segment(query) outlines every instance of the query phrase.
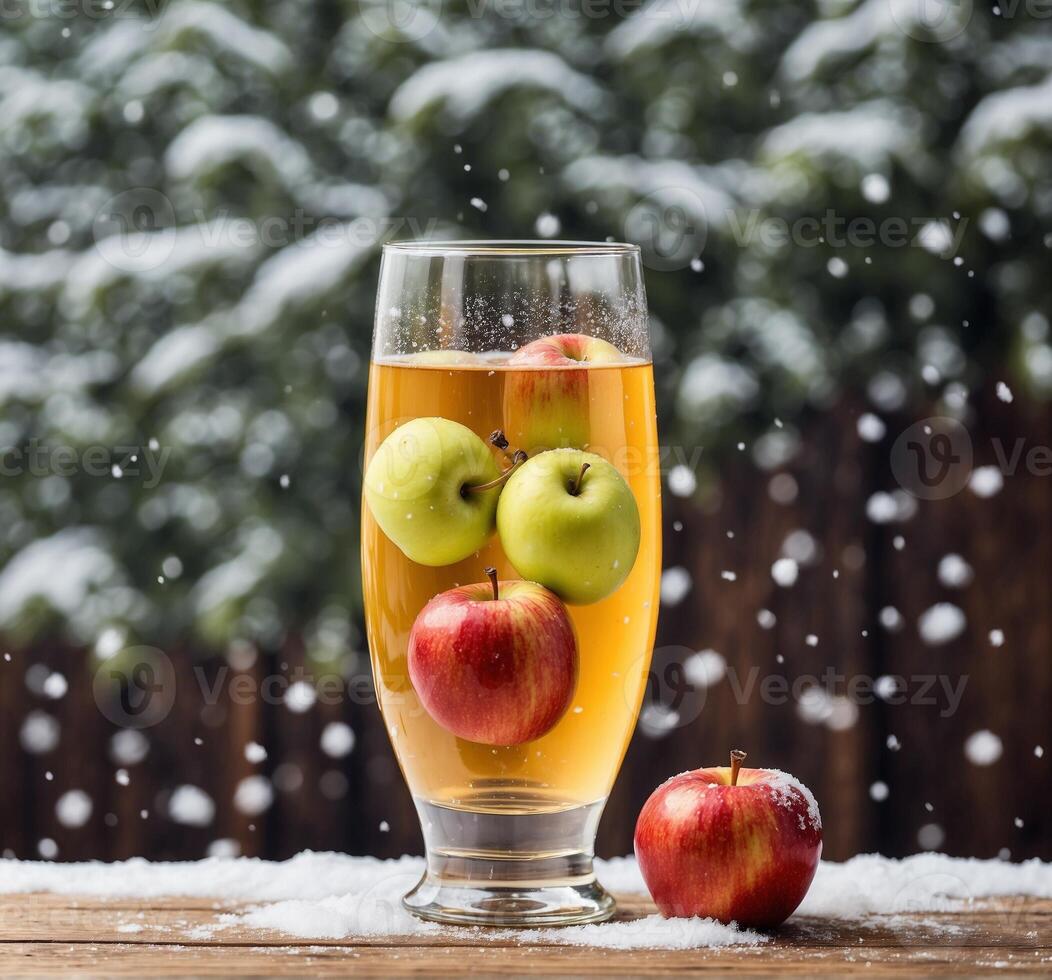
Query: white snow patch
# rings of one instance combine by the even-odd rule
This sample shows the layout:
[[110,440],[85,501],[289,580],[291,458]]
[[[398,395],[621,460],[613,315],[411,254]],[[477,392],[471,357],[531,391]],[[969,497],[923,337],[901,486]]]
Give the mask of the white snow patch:
[[946,601],[934,605],[921,614],[918,621],[918,631],[922,640],[929,645],[936,646],[950,642],[962,634],[966,626],[965,613],[958,607]]
[[432,62],[421,67],[397,88],[389,102],[389,113],[396,121],[406,121],[439,104],[451,118],[461,125],[468,121],[509,90],[526,89],[541,90],[560,97],[573,107],[585,113],[593,113],[606,101],[603,91],[587,76],[572,69],[558,56],[548,51],[506,48],[490,51],[476,51],[443,61]]
[[204,790],[192,785],[184,784],[177,787],[171,795],[168,806],[169,816],[174,822],[189,826],[203,827],[211,823],[215,814],[215,805],[211,797]]
[[776,584],[785,588],[791,587],[797,580],[799,572],[799,567],[797,562],[790,558],[783,557],[776,560],[771,567],[771,575]]
[[313,166],[302,145],[289,137],[268,119],[259,116],[231,115],[227,116],[201,116],[194,120],[173,139],[166,150],[164,159],[167,172],[177,180],[202,180],[221,168],[237,161],[244,163],[250,171],[258,171],[258,176],[276,178],[280,184],[294,193],[299,186],[313,181]]
[[300,680],[290,685],[284,696],[284,704],[289,711],[298,714],[304,713],[312,708],[316,701],[317,693],[313,685],[306,681]]
[[254,817],[263,813],[271,806],[274,797],[273,788],[269,780],[261,775],[252,775],[241,780],[235,790],[233,802],[236,809],[247,816]]
[[73,829],[81,827],[89,820],[93,810],[92,800],[83,790],[75,789],[66,792],[56,801],[55,808],[56,818],[62,826]]
[[974,570],[963,557],[955,553],[949,553],[942,558],[939,563],[937,573],[940,583],[949,588],[964,588],[974,580]]
[[969,480],[969,488],[975,495],[985,499],[995,496],[1003,488],[1004,482],[1003,475],[998,467],[993,465],[977,467],[971,474]]
[[606,40],[607,51],[616,59],[626,59],[641,51],[660,47],[666,43],[683,38],[733,38],[735,45],[744,45],[755,29],[745,16],[741,0],[650,0],[611,31]]
[[332,758],[342,758],[350,754],[356,743],[355,733],[348,724],[341,722],[329,722],[322,731],[320,738],[320,746],[323,752]]
[[886,432],[886,425],[880,417],[872,413],[867,412],[860,416],[856,426],[859,437],[864,441],[870,443],[879,442],[884,436]]
[[52,716],[40,710],[35,710],[27,714],[23,721],[19,733],[19,741],[22,748],[30,754],[43,754],[53,751],[59,743],[61,732],[61,728],[58,721]]
[[988,766],[994,764],[1001,758],[1003,751],[1003,744],[1001,739],[990,731],[985,729],[976,732],[969,736],[964,745],[964,753],[969,762],[977,766]]
[[[389,861],[330,853],[304,852],[285,862],[269,862],[254,858],[213,857],[199,862],[152,863],[139,858],[123,862],[54,865],[48,862],[0,861],[0,893],[23,894],[32,892],[146,899],[173,895],[267,903],[241,914],[219,916],[218,928],[249,925],[303,938],[404,935],[438,931],[440,927],[417,920],[401,908],[400,897],[418,880],[424,865],[423,858],[407,857]],[[939,854],[923,854],[899,860],[864,854],[841,864],[821,862],[813,884],[797,914],[844,920],[960,909],[970,899],[1022,895],[1052,899],[1052,865],[1035,859],[1017,864],[1004,861],[952,858]],[[699,921],[653,919],[651,931],[635,922],[539,931],[534,938],[578,945],[599,945],[609,948],[644,948],[647,944],[680,948],[749,939],[725,927],[716,930]],[[596,861],[599,879],[613,891],[645,893],[645,886],[633,857]],[[491,934],[496,938],[530,937],[519,932]]]
[[97,530],[86,527],[68,527],[49,537],[36,540],[27,545],[8,562],[0,574],[0,625],[10,626],[30,602],[40,600],[56,612],[77,623],[84,623],[98,604],[89,602],[89,596],[97,599],[110,587],[117,587],[121,580],[118,567],[104,544],[103,537]]
[[660,597],[662,605],[675,606],[683,600],[692,586],[691,576],[687,569],[680,566],[673,566],[664,570],[661,577],[660,590]]
[[690,683],[699,688],[707,688],[713,686],[725,676],[727,664],[725,658],[715,650],[705,649],[689,656],[684,662],[684,672]]

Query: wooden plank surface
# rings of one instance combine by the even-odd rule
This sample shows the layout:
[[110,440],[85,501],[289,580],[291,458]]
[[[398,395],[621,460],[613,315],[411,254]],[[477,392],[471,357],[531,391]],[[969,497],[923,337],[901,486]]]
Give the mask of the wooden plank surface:
[[[1052,971],[1052,901],[1017,898],[978,903],[956,912],[871,917],[863,922],[800,918],[782,929],[764,946],[698,950],[623,950],[530,943],[513,932],[453,929],[415,936],[306,941],[237,926],[216,929],[222,915],[243,909],[242,904],[190,899],[105,900],[36,894],[5,896],[0,903],[0,976],[36,974],[271,975],[593,975],[633,976],[730,972],[740,976],[837,974],[862,968],[871,976],[886,974],[968,975],[1001,972],[1047,975]],[[627,921],[650,913],[654,908],[640,896],[620,896],[618,918]]]

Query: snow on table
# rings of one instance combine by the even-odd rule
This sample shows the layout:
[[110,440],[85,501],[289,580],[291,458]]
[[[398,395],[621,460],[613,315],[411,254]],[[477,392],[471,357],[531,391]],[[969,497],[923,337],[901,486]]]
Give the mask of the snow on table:
[[153,863],[138,859],[111,864],[0,861],[0,972],[10,973],[45,964],[50,970],[91,969],[104,962],[107,972],[253,972],[342,971],[351,963],[382,973],[450,969],[458,971],[514,968],[516,972],[578,971],[600,960],[606,973],[688,968],[704,962],[708,968],[842,970],[850,963],[922,964],[928,972],[969,972],[1011,967],[1037,970],[1052,963],[1052,864],[955,859],[931,853],[897,861],[868,854],[841,864],[823,863],[802,907],[784,928],[764,934],[705,920],[661,919],[647,898],[635,860],[627,858],[598,862],[599,877],[619,898],[619,915],[609,923],[560,929],[507,930],[442,927],[417,920],[402,910],[399,899],[423,871],[422,859],[411,856],[392,861],[306,851],[283,863],[246,858],[213,858],[199,862]]

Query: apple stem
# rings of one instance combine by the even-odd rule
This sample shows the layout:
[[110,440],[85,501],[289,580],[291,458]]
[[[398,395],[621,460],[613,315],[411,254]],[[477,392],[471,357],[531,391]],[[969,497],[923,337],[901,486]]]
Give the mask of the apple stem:
[[503,485],[517,468],[528,459],[528,455],[522,450],[517,450],[512,458],[512,466],[506,470],[496,479],[480,485],[471,485],[465,484],[462,489],[462,493],[477,492],[483,492],[497,487]]
[[582,482],[586,472],[590,467],[590,463],[584,462],[576,479],[570,486],[569,491],[572,496],[577,496],[580,492]]
[[495,448],[499,449],[508,460],[514,462],[514,455],[508,451],[509,443],[503,431],[497,428],[489,437],[489,441]]
[[490,580],[492,587],[494,601],[499,600],[499,594],[497,570],[493,567],[489,566],[484,569],[485,573]]
[[731,786],[736,786],[739,773],[742,763],[747,758],[747,753],[739,749],[731,750]]

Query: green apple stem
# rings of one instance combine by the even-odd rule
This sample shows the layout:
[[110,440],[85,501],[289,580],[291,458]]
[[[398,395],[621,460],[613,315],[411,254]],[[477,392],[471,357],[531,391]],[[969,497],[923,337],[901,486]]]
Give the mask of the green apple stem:
[[489,437],[489,442],[496,448],[500,450],[509,461],[514,462],[514,454],[509,451],[509,443],[503,431],[497,428]]
[[739,773],[742,763],[747,758],[747,753],[741,750],[736,749],[731,751],[731,786],[736,786]]
[[590,463],[584,462],[581,467],[581,469],[575,481],[570,485],[569,492],[572,496],[577,496],[580,492],[582,482],[586,472],[590,467]]
[[493,567],[485,567],[484,571],[491,583],[493,592],[493,600],[495,601],[499,600],[499,592],[497,570]]
[[512,458],[513,462],[512,466],[505,470],[500,477],[486,483],[479,485],[473,485],[465,484],[462,488],[462,493],[481,492],[489,490],[503,485],[523,462],[529,458],[523,450],[517,450]]

